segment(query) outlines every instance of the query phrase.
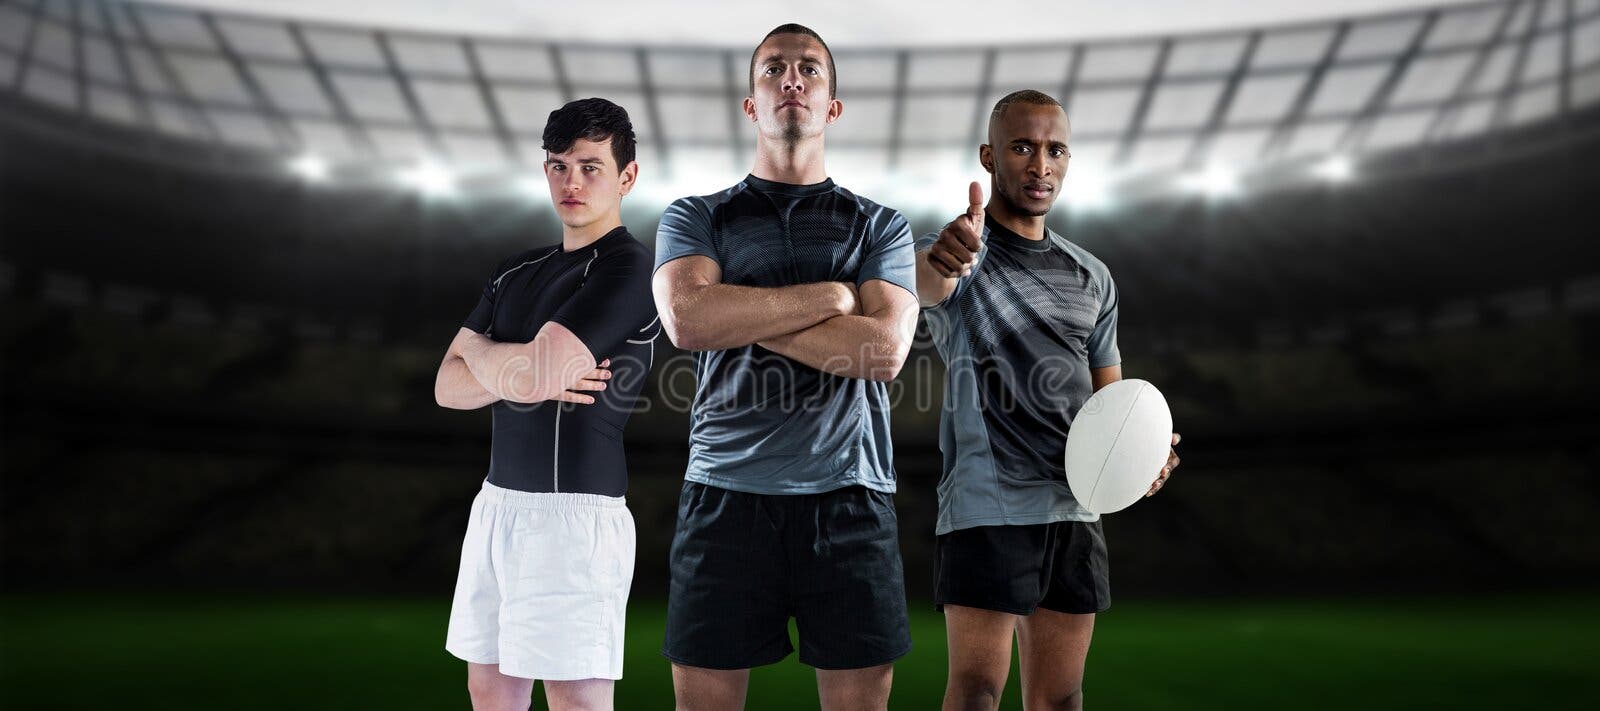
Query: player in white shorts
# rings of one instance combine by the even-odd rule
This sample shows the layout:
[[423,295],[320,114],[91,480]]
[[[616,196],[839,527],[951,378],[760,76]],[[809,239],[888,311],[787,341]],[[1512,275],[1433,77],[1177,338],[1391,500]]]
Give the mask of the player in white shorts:
[[634,566],[635,528],[623,498],[628,479],[621,435],[652,362],[654,340],[660,330],[649,288],[654,256],[620,224],[620,202],[637,179],[634,131],[625,110],[601,98],[577,100],[553,112],[544,131],[545,173],[563,232],[562,244],[528,250],[503,261],[489,278],[478,303],[452,341],[437,376],[436,398],[441,406],[468,410],[493,405],[493,439],[489,473],[471,508],[445,649],[469,663],[468,686],[474,709],[527,709],[535,680],[543,680],[550,708],[611,708],[613,682],[622,676],[624,616]]

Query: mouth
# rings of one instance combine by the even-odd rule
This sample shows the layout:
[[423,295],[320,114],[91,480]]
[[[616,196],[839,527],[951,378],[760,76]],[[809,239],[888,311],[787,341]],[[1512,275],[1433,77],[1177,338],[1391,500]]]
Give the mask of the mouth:
[[781,110],[781,109],[793,107],[796,108],[805,108],[804,104],[796,100],[789,100],[780,104],[777,108]]
[[559,202],[560,205],[564,207],[574,207],[583,205],[585,203],[579,200],[573,199],[564,199]]
[[1027,183],[1023,185],[1023,192],[1033,199],[1044,199],[1050,196],[1054,191],[1054,186],[1044,183]]

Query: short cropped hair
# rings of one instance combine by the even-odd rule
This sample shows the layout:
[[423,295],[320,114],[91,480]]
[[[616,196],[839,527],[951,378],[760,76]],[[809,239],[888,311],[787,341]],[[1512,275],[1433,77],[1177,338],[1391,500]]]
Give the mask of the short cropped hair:
[[999,120],[1006,110],[1013,104],[1050,105],[1061,107],[1059,101],[1040,91],[1029,89],[1025,89],[1012,92],[999,99],[992,110],[989,120],[991,124]]

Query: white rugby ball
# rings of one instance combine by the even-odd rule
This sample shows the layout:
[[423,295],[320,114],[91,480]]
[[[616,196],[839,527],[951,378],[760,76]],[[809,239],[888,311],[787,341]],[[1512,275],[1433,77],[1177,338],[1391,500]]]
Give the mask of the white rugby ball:
[[1077,501],[1088,511],[1099,514],[1112,513],[1134,504],[1150,489],[1166,462],[1171,444],[1172,417],[1164,397],[1151,383],[1138,379],[1127,379],[1108,384],[1093,394],[1080,409],[1071,423],[1065,449],[1065,470],[1069,485]]

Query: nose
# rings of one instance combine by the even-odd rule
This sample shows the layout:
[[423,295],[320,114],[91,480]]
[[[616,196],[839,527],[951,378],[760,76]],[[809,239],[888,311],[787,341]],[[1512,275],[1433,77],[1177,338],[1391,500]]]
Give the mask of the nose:
[[804,79],[797,68],[790,67],[785,73],[781,87],[784,92],[805,93],[805,88]]
[[1036,177],[1044,177],[1050,175],[1051,169],[1044,152],[1035,151],[1028,165],[1028,170],[1030,174]]

